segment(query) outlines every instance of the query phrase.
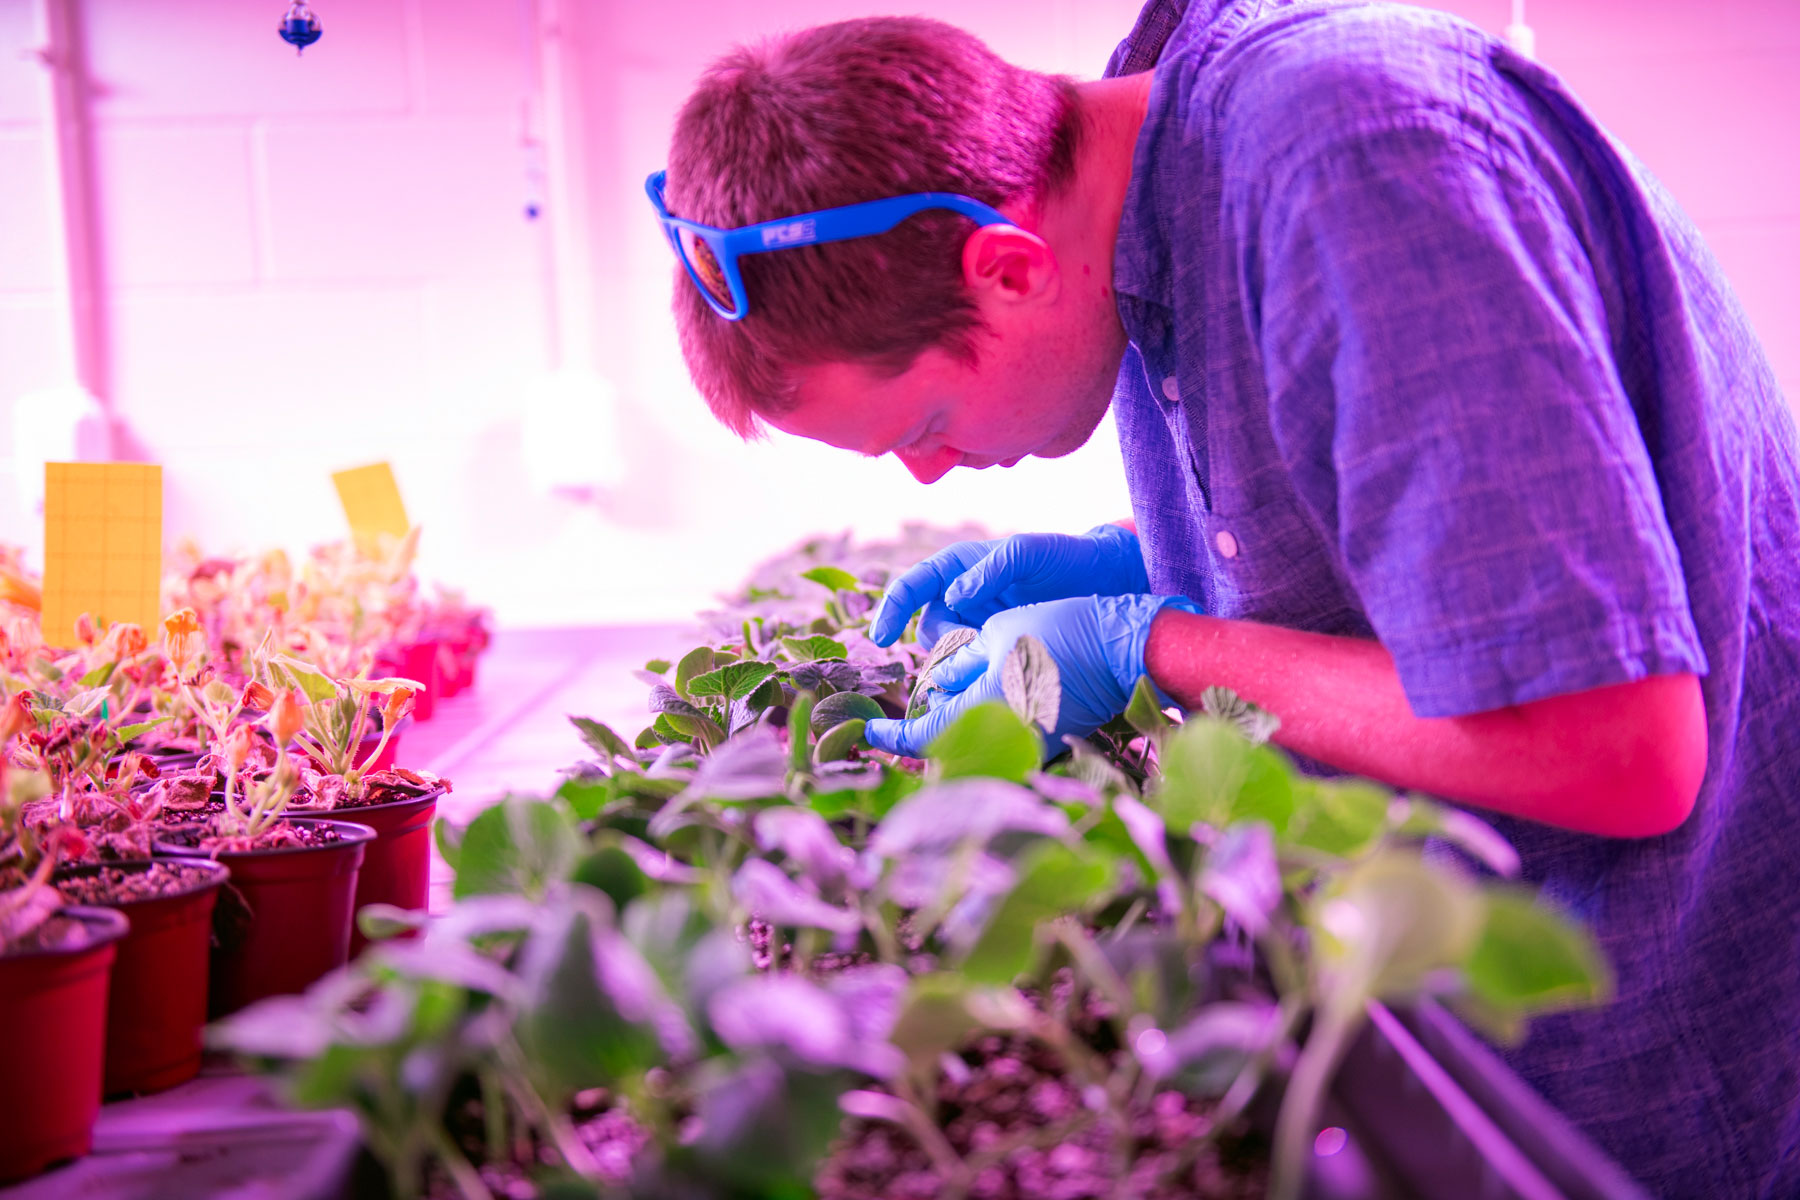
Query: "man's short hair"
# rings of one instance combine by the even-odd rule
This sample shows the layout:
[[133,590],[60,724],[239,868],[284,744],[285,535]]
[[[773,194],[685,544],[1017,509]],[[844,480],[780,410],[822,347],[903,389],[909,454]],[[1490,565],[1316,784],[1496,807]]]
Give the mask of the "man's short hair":
[[[843,21],[731,51],[710,66],[678,116],[669,159],[666,198],[673,215],[729,228],[815,210],[919,191],[956,191],[995,206],[1039,203],[1072,177],[1080,123],[1073,80],[1015,68],[963,30],[925,18],[887,17]],[[718,419],[743,437],[760,432],[759,414],[778,414],[794,406],[794,368],[821,362],[859,362],[885,374],[899,374],[933,346],[970,361],[982,322],[962,279],[962,246],[975,223],[953,213],[933,211],[916,215],[886,234],[746,256],[738,261],[749,301],[746,318],[731,322],[715,314],[677,265],[674,310],[683,353],[695,382]]]

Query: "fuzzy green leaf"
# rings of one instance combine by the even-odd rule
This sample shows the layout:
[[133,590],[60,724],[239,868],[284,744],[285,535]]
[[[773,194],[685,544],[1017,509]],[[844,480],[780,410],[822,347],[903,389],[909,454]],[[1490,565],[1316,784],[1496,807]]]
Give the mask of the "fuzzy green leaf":
[[858,582],[855,576],[839,568],[828,566],[821,566],[802,573],[801,578],[820,584],[833,592],[857,589]]
[[808,691],[801,691],[790,707],[787,722],[789,745],[790,771],[805,772],[811,760],[810,716],[816,702],[814,694]]
[[1228,723],[1201,716],[1190,720],[1166,740],[1162,750],[1163,777],[1148,798],[1172,830],[1186,831],[1198,822],[1220,829],[1242,820],[1262,820],[1279,836],[1284,836],[1294,809],[1294,791],[1291,770],[1274,750],[1253,744]]
[[810,725],[815,736],[822,736],[828,731],[848,720],[857,719],[867,720],[882,719],[886,714],[874,699],[855,692],[837,692],[818,701],[811,710]]
[[1259,745],[1267,742],[1282,724],[1277,716],[1255,704],[1245,700],[1230,689],[1212,685],[1202,692],[1202,711],[1207,715],[1230,724],[1252,742]]
[[1148,675],[1141,675],[1136,683],[1129,703],[1123,715],[1132,728],[1138,733],[1148,737],[1159,746],[1174,726],[1159,705],[1153,685]]
[[689,690],[689,684],[696,677],[712,671],[714,667],[714,651],[709,647],[702,646],[692,650],[682,658],[676,666],[675,689],[682,697],[692,699],[692,694]]
[[853,748],[867,748],[867,743],[863,735],[867,721],[857,718],[842,722],[828,731],[819,739],[814,758],[815,762],[820,764],[844,759]]
[[665,674],[670,668],[672,664],[669,660],[660,658],[650,660],[645,664],[644,669],[654,674]]
[[692,697],[719,696],[731,701],[743,699],[750,695],[778,669],[775,664],[755,661],[733,663],[688,680],[687,694]]
[[269,666],[277,681],[284,686],[299,687],[311,703],[315,704],[335,698],[337,694],[336,684],[310,664],[290,656],[278,655],[269,659]]
[[78,685],[85,688],[105,685],[111,680],[112,676],[118,665],[117,661],[111,661],[91,670],[78,681]]
[[797,663],[828,659],[845,660],[848,652],[845,644],[826,636],[815,635],[804,639],[785,637],[779,639],[791,660]]
[[569,720],[579,732],[584,743],[602,757],[618,756],[636,762],[631,746],[606,724],[583,717],[570,716]]
[[510,796],[477,815],[463,833],[454,888],[455,898],[484,894],[517,894],[539,900],[550,885],[567,879],[581,849],[581,838],[567,815],[558,807],[543,801]]
[[1040,951],[1038,928],[1043,922],[1079,911],[1108,888],[1113,879],[1111,864],[1104,859],[1083,857],[1061,842],[1044,842],[1030,849],[1017,865],[1018,882],[997,907],[961,964],[962,974],[974,983],[1005,984],[1033,970]]
[[1384,833],[1392,797],[1386,788],[1374,783],[1359,779],[1331,780],[1296,780],[1296,808],[1283,843],[1317,850],[1340,857],[1353,857],[1369,849]]
[[1464,969],[1470,988],[1481,1001],[1502,1009],[1531,1013],[1602,1003],[1611,994],[1611,975],[1589,933],[1539,902],[1530,892],[1495,886],[1486,890],[1486,922]]
[[1018,639],[1002,664],[1002,688],[1006,701],[1027,724],[1035,724],[1048,733],[1055,731],[1060,712],[1062,694],[1060,671],[1047,646],[1039,638],[1026,634]]
[[1041,764],[1042,744],[1039,735],[1003,702],[989,701],[969,709],[935,739],[926,750],[940,777],[945,779],[974,776],[988,776],[1021,783]]
[[160,717],[149,721],[123,726],[116,730],[116,736],[119,744],[123,745],[146,732],[173,719],[169,717]]

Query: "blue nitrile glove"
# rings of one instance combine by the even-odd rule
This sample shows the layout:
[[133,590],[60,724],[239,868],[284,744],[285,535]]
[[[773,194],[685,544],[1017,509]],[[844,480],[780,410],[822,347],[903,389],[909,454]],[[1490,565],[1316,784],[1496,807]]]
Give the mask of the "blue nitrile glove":
[[921,640],[935,641],[949,622],[977,626],[998,612],[1013,607],[1071,597],[1097,595],[1115,596],[1148,593],[1149,583],[1138,538],[1130,530],[1111,524],[1098,526],[1081,535],[1039,533],[1015,535],[1007,538],[958,542],[907,570],[888,588],[870,623],[870,637],[879,645],[890,645],[900,634],[913,613],[922,607]]
[[1063,736],[1089,734],[1125,710],[1139,677],[1145,674],[1144,651],[1153,617],[1167,606],[1195,613],[1199,607],[1186,598],[1137,594],[1120,596],[1084,596],[1010,608],[987,619],[975,639],[933,669],[933,681],[954,695],[941,700],[931,711],[913,720],[869,720],[863,734],[874,749],[921,758],[929,744],[967,709],[989,700],[1002,699],[1001,667],[1017,639],[1029,633],[1043,642],[1058,666],[1062,691],[1057,727],[1046,738],[1047,754],[1054,755],[1064,749]]

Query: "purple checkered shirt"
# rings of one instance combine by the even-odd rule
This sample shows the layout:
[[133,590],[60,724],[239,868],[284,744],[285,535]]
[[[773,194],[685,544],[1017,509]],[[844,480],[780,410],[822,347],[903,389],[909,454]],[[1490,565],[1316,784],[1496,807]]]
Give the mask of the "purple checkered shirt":
[[1395,5],[1247,0],[1153,0],[1107,74],[1156,69],[1113,264],[1120,313],[1131,342],[1113,408],[1153,588],[1199,599],[1210,613],[1383,642],[1418,716],[1461,715],[1671,672],[1703,675],[1710,762],[1695,814],[1675,833],[1648,840],[1609,840],[1503,819],[1533,881],[1594,929],[1618,975],[1618,998],[1604,1010],[1540,1019],[1510,1058],[1523,1075],[1651,1189],[1668,1197],[1800,1196],[1800,463],[1793,421],[1758,343],[1712,257],[1668,195],[1548,72],[1473,26],[1439,13]]

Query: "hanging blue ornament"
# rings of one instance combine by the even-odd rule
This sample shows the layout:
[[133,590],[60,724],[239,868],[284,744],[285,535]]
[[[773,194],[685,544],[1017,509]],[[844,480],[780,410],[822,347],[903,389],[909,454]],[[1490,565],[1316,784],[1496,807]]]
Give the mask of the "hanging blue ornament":
[[317,18],[305,4],[295,0],[288,9],[278,29],[279,36],[287,43],[296,47],[297,57],[307,47],[318,41],[322,35],[322,29]]

